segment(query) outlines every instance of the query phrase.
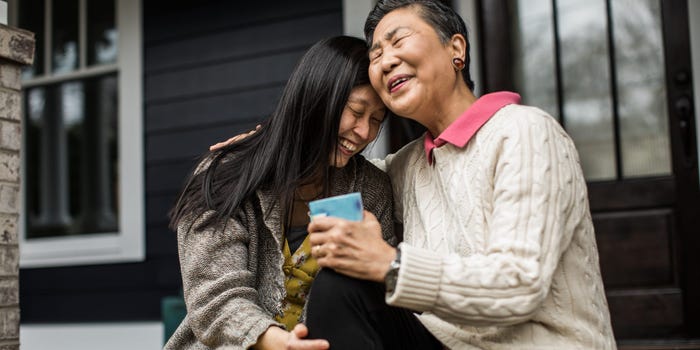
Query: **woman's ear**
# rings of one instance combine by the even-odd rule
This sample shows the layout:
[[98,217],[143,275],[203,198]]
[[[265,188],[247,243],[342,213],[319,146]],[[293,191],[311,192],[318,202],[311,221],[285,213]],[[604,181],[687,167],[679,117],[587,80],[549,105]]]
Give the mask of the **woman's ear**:
[[450,47],[452,51],[452,58],[460,58],[465,61],[467,46],[468,48],[468,43],[465,37],[461,34],[454,34],[450,40]]

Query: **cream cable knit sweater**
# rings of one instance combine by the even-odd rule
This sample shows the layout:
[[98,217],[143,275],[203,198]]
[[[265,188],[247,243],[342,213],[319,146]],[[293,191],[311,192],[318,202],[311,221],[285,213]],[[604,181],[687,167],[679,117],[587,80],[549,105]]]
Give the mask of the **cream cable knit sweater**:
[[539,109],[517,105],[508,105],[496,113],[462,149],[447,144],[433,151],[434,165],[428,165],[421,137],[378,164],[389,173],[394,187],[395,216],[404,223],[404,242],[402,246],[402,262],[395,294],[387,296],[387,303],[423,312],[419,317],[426,327],[448,347],[454,349],[616,349],[599,267],[596,242],[588,204],[586,186],[573,142],[554,119]]

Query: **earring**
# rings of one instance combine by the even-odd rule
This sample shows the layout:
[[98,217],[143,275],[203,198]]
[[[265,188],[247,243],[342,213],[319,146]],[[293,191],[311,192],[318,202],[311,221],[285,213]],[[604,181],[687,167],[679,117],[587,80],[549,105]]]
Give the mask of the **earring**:
[[453,69],[454,67],[455,71],[460,71],[465,68],[465,64],[464,60],[458,57],[454,57],[452,61]]

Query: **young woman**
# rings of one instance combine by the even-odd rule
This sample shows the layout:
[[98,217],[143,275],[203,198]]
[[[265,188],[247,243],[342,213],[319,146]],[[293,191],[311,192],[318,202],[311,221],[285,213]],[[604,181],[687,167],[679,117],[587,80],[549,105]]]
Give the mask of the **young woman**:
[[351,192],[361,192],[365,209],[378,218],[384,239],[393,246],[397,243],[393,234],[392,211],[392,190],[387,176],[357,154],[375,138],[387,111],[369,82],[366,43],[359,39],[342,36],[321,41],[307,51],[293,72],[273,113],[255,134],[208,154],[190,177],[172,213],[171,226],[177,230],[180,261],[188,315],[166,345],[165,349],[203,349],[224,347],[228,349],[303,349],[328,349],[328,343],[323,340],[305,340],[306,329],[301,325],[309,289],[319,268],[312,256],[306,228],[309,222],[307,202],[314,199]]

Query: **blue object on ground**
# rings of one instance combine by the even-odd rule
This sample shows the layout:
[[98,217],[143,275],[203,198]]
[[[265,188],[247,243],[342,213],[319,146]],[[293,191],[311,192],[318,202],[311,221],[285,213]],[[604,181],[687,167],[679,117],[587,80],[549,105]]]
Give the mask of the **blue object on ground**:
[[183,297],[181,296],[172,296],[161,298],[161,311],[164,328],[164,342],[166,342],[172,335],[185,317],[187,312]]

